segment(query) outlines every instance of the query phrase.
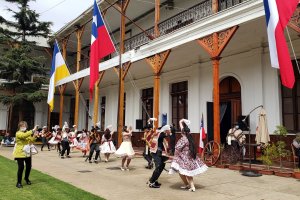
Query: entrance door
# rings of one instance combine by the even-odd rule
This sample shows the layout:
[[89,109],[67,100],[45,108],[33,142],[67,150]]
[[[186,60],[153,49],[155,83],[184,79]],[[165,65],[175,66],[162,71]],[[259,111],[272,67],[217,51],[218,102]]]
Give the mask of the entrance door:
[[240,84],[236,78],[232,77],[227,77],[220,82],[220,121],[220,126],[221,142],[223,143],[225,142],[228,131],[233,125],[236,121],[237,123],[240,115],[241,116],[242,111],[241,108],[241,88]]

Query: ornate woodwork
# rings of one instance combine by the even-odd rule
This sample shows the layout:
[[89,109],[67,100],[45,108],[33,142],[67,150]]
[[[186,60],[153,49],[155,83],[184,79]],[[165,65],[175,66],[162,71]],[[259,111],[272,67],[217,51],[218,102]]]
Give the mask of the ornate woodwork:
[[290,27],[298,33],[300,33],[300,4],[298,4],[298,6],[296,10],[290,20],[288,24],[289,28]]

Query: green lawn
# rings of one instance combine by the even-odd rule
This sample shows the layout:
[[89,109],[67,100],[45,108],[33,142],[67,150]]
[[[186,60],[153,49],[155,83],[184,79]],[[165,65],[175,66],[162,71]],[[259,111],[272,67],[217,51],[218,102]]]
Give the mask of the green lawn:
[[[100,200],[104,199],[99,197],[75,187],[69,184],[42,173],[36,170],[31,170],[30,179],[33,185],[26,185],[25,181],[23,181],[23,188],[19,189],[16,186],[17,162],[13,161],[0,156],[0,199],[3,200],[52,200]],[[24,177],[25,170],[24,168],[23,177]]]

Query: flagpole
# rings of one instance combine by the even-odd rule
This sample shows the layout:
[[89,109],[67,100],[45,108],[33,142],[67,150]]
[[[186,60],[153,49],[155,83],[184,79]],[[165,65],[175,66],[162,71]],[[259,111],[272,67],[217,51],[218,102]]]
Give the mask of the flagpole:
[[299,64],[297,59],[296,56],[295,52],[291,39],[289,31],[287,25],[286,28],[284,29],[286,29],[289,40],[292,50],[293,54],[296,64],[298,71],[299,75],[300,73]]

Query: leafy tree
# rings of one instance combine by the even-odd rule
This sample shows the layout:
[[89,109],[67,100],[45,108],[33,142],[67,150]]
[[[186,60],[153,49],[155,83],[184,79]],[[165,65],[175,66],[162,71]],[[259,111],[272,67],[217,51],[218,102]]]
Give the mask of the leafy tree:
[[[50,70],[43,65],[45,58],[41,56],[36,56],[34,51],[37,47],[34,38],[41,37],[47,38],[50,32],[50,22],[41,22],[38,20],[39,16],[35,11],[30,9],[28,3],[35,0],[5,0],[8,2],[17,4],[17,10],[8,9],[13,15],[14,21],[8,20],[1,16],[0,17],[0,42],[1,46],[6,45],[8,50],[2,52],[0,58],[0,78],[6,80],[1,82],[0,90],[4,91],[0,93],[0,102],[10,107],[10,117],[12,117],[12,110],[15,105],[17,105],[21,108],[24,102],[39,102],[46,99],[46,93],[40,90],[42,85],[46,81],[43,78],[32,80],[32,75],[46,75]],[[19,113],[19,121],[23,119],[23,112],[20,108]],[[8,130],[12,130],[11,118]]]

